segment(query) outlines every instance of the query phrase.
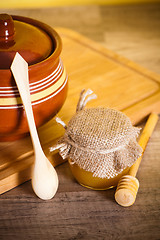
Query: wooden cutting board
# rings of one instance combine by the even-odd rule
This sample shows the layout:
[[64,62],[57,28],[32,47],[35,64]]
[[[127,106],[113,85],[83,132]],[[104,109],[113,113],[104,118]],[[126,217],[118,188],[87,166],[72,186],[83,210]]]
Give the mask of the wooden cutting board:
[[[115,108],[124,112],[130,117],[133,124],[137,124],[145,118],[149,113],[153,112],[160,113],[160,76],[147,70],[107,49],[77,33],[67,29],[62,29],[58,28],[57,30],[62,37],[63,45],[62,59],[63,61],[69,76],[69,88],[67,100],[58,115],[66,124],[74,114],[81,90],[90,88],[96,93],[98,98],[88,103],[86,107],[94,107],[98,106]],[[31,168],[34,158],[30,137],[25,138],[14,142],[8,142],[0,143],[0,193],[3,193],[30,179],[31,173]],[[39,134],[42,145],[45,152],[55,167],[63,161],[58,153],[51,155],[48,150],[64,132],[63,128],[53,119],[39,129]]]

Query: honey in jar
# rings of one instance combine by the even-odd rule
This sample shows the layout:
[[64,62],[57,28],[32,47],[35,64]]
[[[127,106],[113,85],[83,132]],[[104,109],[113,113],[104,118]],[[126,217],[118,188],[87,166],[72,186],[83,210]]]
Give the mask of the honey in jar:
[[78,166],[77,164],[72,164],[71,160],[69,158],[70,168],[72,173],[75,178],[79,184],[85,187],[95,190],[104,190],[117,186],[119,180],[122,176],[127,174],[129,170],[129,167],[128,167],[121,172],[121,173],[116,176],[112,178],[107,178],[93,177],[93,173],[91,172],[86,171]]

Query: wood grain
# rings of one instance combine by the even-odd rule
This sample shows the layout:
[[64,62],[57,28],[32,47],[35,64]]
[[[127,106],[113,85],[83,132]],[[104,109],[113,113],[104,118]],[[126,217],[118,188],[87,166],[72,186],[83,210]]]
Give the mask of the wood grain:
[[[160,166],[159,155],[160,157],[160,121],[159,121],[145,151],[141,165],[137,176],[140,181],[140,187],[136,202],[131,208],[125,209],[117,205],[114,200],[115,189],[97,192],[82,187],[76,183],[71,174],[68,164],[66,163],[56,167],[60,181],[60,185],[57,194],[53,200],[45,202],[36,198],[31,188],[30,181],[0,196],[0,239],[10,240],[17,239],[46,239],[65,240],[82,239],[87,240],[91,239],[102,240],[106,239],[135,240],[133,239],[158,240],[160,237],[159,213],[160,205],[160,189],[159,191],[160,174],[159,170]],[[53,26],[58,26],[70,28],[83,34],[95,41],[135,62],[152,71],[160,73],[159,65],[160,57],[160,5],[156,4],[148,5],[122,6],[108,7],[90,6],[68,7],[44,9],[24,10],[4,10],[2,11],[36,18]],[[12,159],[17,155],[14,150],[14,145],[10,144],[10,151],[5,150],[5,146],[1,146],[1,152],[5,151]],[[23,143],[21,143],[19,148],[23,147]]]

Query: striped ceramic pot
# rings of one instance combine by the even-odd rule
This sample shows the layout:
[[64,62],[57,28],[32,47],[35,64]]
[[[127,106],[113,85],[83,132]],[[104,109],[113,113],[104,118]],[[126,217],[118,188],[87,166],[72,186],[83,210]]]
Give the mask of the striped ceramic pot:
[[[46,45],[49,40],[49,50],[42,50],[45,42],[45,38],[42,42],[38,41],[37,36],[28,36],[30,30],[25,30],[21,37],[31,39],[37,38],[34,49],[30,51],[25,51],[28,46],[28,41],[24,49],[23,47],[18,49],[17,45],[15,43],[15,37],[20,38],[12,28],[7,31],[12,34],[8,37],[4,36],[2,32],[0,35],[0,66],[2,66],[0,69],[0,141],[8,141],[20,138],[26,135],[29,130],[23,106],[18,90],[9,67],[17,50],[27,62],[32,61],[29,65],[29,81],[32,105],[36,124],[37,128],[38,127],[50,120],[61,108],[66,98],[67,92],[67,83],[68,81],[66,71],[60,57],[62,46],[61,39],[57,33],[57,32],[47,25],[33,19],[17,16],[12,16],[14,28],[19,29],[21,24],[29,29],[33,27],[37,29],[47,38]],[[42,56],[33,50],[37,48],[37,51],[42,51]],[[3,61],[7,53],[7,63]],[[7,19],[7,15],[1,20]],[[11,51],[7,50],[11,47]],[[4,28],[4,32],[6,32]]]

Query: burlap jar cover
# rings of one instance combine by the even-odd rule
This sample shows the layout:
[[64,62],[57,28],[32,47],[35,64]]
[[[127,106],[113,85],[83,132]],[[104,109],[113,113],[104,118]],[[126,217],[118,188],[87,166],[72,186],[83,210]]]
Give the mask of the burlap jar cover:
[[130,167],[141,154],[142,150],[138,144],[136,140],[140,130],[139,128],[132,126],[130,119],[126,115],[119,111],[113,109],[105,108],[89,108],[84,109],[87,102],[91,99],[95,98],[97,96],[90,90],[86,91],[82,90],[79,101],[77,107],[76,114],[72,117],[67,126],[58,118],[56,118],[57,122],[61,123],[66,130],[64,136],[59,140],[57,144],[50,149],[51,152],[59,148],[59,152],[63,159],[68,158],[72,160],[72,164],[77,164],[81,168],[87,171],[92,172],[94,177],[105,178],[112,178],[116,176],[122,172],[125,168]]

